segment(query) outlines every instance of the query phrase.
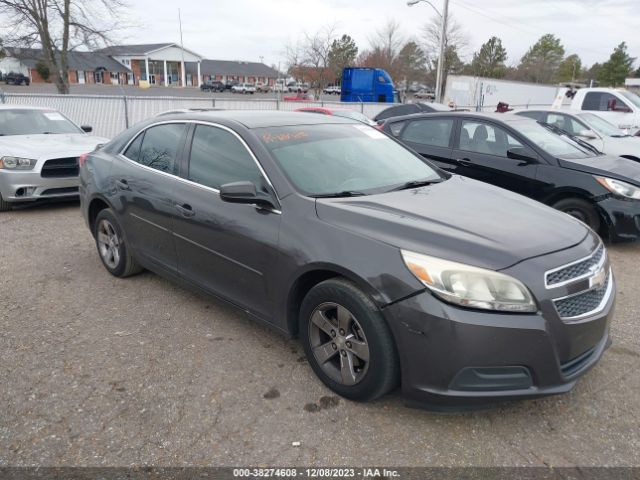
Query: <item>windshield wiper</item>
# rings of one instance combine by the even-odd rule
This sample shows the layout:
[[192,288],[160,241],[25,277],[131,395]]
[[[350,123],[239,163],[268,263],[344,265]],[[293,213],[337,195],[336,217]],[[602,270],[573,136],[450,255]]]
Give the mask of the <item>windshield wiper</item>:
[[365,193],[357,191],[342,191],[340,192],[327,193],[325,194],[312,195],[313,198],[332,198],[349,197],[362,196],[366,195]]
[[407,189],[416,188],[442,182],[442,179],[434,179],[430,180],[425,179],[419,180],[410,181],[388,190],[388,192],[398,191]]

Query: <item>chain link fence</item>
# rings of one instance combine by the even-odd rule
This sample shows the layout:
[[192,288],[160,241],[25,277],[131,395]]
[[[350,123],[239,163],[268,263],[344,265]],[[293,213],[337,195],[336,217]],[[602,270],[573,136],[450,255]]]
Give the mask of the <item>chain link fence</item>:
[[228,110],[274,110],[290,111],[304,107],[315,106],[338,107],[358,111],[371,118],[391,104],[386,103],[349,103],[326,101],[305,102],[295,101],[284,101],[276,99],[247,99],[196,97],[132,96],[70,95],[18,93],[0,92],[0,103],[8,105],[22,105],[52,108],[59,111],[79,125],[91,125],[95,135],[111,138],[130,126],[160,113],[172,110],[188,108],[218,108]]

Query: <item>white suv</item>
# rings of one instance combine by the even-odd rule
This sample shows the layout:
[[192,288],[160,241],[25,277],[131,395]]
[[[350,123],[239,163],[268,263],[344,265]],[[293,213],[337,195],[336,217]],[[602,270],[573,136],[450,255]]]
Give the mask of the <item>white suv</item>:
[[235,93],[254,94],[256,91],[256,89],[254,85],[249,83],[239,83],[241,84],[234,85],[231,90],[234,94]]

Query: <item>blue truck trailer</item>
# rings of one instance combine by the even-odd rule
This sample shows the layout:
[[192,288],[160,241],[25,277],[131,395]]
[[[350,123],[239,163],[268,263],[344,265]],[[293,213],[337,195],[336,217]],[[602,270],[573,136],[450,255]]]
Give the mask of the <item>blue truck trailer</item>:
[[343,69],[341,89],[341,101],[346,102],[363,102],[394,103],[397,99],[397,95],[394,89],[392,78],[385,70],[377,68],[348,67]]

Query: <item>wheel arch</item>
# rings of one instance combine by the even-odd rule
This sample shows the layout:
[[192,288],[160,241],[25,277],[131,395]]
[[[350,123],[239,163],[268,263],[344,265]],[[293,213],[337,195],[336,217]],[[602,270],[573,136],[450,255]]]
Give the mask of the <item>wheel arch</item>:
[[542,202],[551,207],[559,201],[571,198],[577,198],[586,201],[592,205],[600,218],[601,222],[600,231],[597,233],[604,237],[609,235],[611,227],[612,227],[610,218],[597,202],[593,194],[586,190],[578,188],[566,188],[554,192],[550,195],[544,198]]
[[108,208],[112,208],[111,204],[102,196],[95,196],[90,200],[87,211],[87,219],[90,230],[93,236],[95,228],[95,221],[100,211]]
[[329,264],[319,263],[309,265],[303,271],[299,272],[296,278],[291,284],[286,302],[286,325],[288,333],[293,336],[297,336],[298,332],[298,315],[303,299],[314,286],[326,280],[333,278],[342,278],[350,281],[353,283],[373,300],[374,304],[380,307],[380,295],[368,282],[352,272],[337,265]]

